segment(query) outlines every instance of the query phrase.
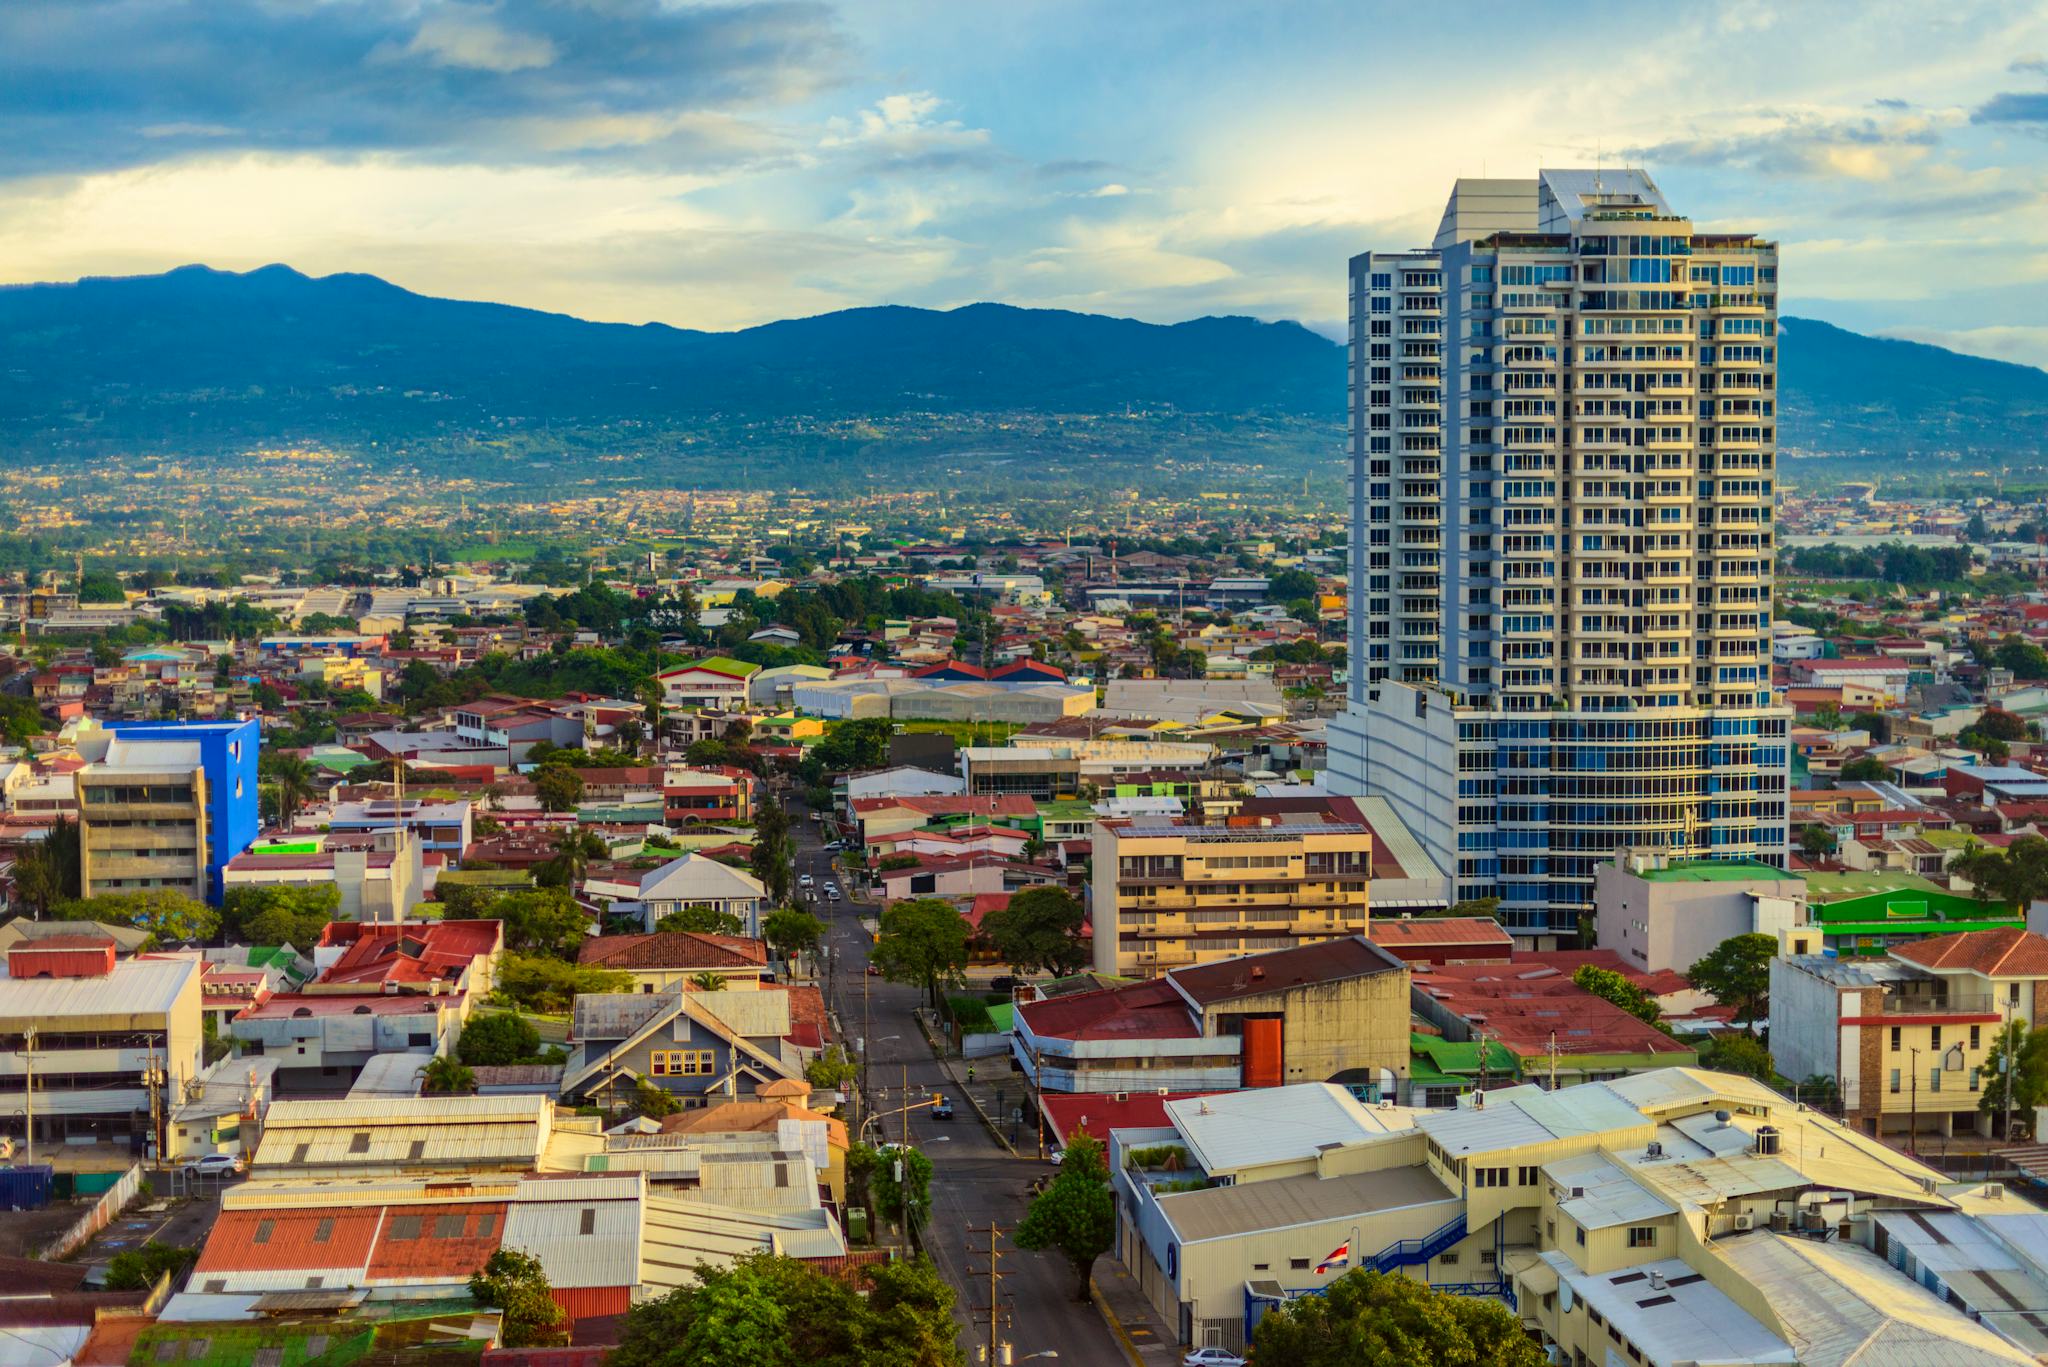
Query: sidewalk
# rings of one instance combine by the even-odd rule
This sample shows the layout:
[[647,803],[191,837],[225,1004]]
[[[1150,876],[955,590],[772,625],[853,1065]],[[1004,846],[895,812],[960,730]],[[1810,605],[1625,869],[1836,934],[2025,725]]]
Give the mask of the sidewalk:
[[1162,1321],[1128,1271],[1111,1255],[1098,1260],[1091,1282],[1094,1303],[1136,1367],[1175,1367],[1180,1359],[1176,1332]]
[[[950,1079],[956,1101],[969,1105],[1002,1146],[1017,1157],[1038,1159],[1039,1119],[1022,1075],[1011,1071],[1007,1054],[969,1061],[942,1054],[938,1060]],[[967,1080],[967,1067],[972,1062],[976,1079],[970,1084]],[[1048,1149],[1055,1143],[1049,1131],[1044,1137]]]

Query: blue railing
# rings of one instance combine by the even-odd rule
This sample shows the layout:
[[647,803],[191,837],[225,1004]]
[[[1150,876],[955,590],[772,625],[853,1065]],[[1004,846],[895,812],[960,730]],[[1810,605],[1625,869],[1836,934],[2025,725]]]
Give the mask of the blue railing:
[[1425,1263],[1464,1239],[1467,1232],[1465,1215],[1461,1213],[1428,1235],[1418,1239],[1405,1239],[1392,1244],[1361,1264],[1383,1273],[1399,1267]]

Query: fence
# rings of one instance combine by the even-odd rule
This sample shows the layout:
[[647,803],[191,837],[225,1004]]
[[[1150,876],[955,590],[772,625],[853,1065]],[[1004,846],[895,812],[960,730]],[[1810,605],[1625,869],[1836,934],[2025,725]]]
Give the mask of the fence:
[[138,1164],[131,1166],[70,1228],[36,1255],[45,1261],[62,1259],[81,1249],[96,1233],[105,1228],[139,1191],[142,1179],[142,1167]]

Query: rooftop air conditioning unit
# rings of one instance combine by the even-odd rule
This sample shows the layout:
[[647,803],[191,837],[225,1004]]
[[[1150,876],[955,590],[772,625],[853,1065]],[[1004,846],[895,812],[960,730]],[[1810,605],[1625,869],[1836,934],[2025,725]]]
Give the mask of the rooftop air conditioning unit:
[[1164,1086],[1156,1087],[1156,1094],[1163,1097],[1171,1094],[1170,1088]]
[[1648,1142],[1645,1155],[1647,1159],[1659,1159],[1664,1157],[1663,1144],[1659,1141],[1653,1140]]
[[1981,1195],[1987,1199],[2002,1199],[2005,1194],[2004,1183],[1985,1183],[1981,1189]]
[[1733,1229],[1738,1232],[1752,1230],[1755,1226],[1755,1216],[1750,1213],[1738,1213],[1733,1218]]
[[1114,1100],[1118,1102],[1124,1102],[1128,1100],[1128,1093],[1125,1091],[1118,1091],[1114,1093]]

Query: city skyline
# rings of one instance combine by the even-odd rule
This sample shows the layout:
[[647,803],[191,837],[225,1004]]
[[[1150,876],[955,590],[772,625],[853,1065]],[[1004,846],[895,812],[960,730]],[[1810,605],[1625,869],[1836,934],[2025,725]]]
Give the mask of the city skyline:
[[[2048,23],[2022,6],[1988,4],[1930,17],[1918,9],[1728,7],[1678,19],[1623,7],[1524,14],[1478,35],[1408,29],[1393,10],[1306,6],[1254,17],[1197,5],[1165,19],[1073,4],[967,17],[921,5],[333,5],[302,12],[222,4],[204,18],[149,0],[94,6],[16,5],[0,18],[8,183],[0,229],[9,281],[154,271],[196,260],[236,270],[281,260],[311,273],[364,270],[424,292],[525,304],[594,318],[725,328],[874,302],[946,307],[983,299],[1175,320],[1212,312],[1298,319],[1333,336],[1343,328],[1341,262],[1366,242],[1426,241],[1446,178],[1564,165],[1651,165],[1674,200],[1709,207],[1706,228],[1771,222],[1789,256],[1785,311],[2013,360],[2048,362],[2047,218]],[[1625,70],[1596,55],[1626,49]]]

